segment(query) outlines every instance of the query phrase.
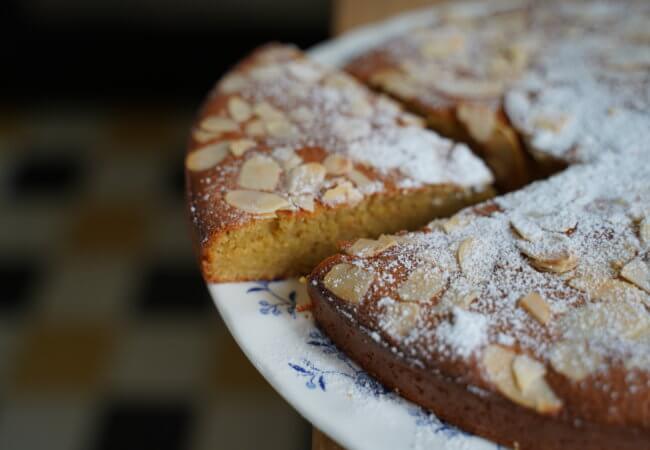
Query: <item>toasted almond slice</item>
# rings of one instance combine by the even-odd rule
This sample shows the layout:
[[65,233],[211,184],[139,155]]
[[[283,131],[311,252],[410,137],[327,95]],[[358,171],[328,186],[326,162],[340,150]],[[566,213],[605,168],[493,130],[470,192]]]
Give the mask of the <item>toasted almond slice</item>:
[[372,257],[392,247],[397,244],[397,240],[393,237],[388,235],[381,235],[377,240],[361,238],[354,242],[351,246],[346,249],[346,253],[363,258]]
[[273,119],[266,122],[266,130],[270,136],[277,138],[287,138],[294,137],[298,134],[296,129],[291,123],[284,119]]
[[276,194],[265,192],[245,190],[234,190],[228,192],[225,197],[226,202],[232,206],[243,211],[253,214],[265,215],[274,213],[279,210],[290,208],[290,203],[284,198]]
[[479,282],[488,278],[493,268],[493,262],[485,251],[482,251],[481,241],[473,237],[468,237],[459,244],[457,252],[457,257],[458,263],[463,273],[471,280],[475,282]]
[[579,382],[598,369],[603,362],[602,357],[588,348],[584,342],[563,341],[558,343],[552,348],[550,361],[553,368],[559,373],[565,376],[575,382]]
[[358,188],[362,190],[371,186],[373,183],[365,174],[355,169],[351,169],[346,175],[356,186]]
[[269,82],[274,81],[281,78],[285,75],[282,67],[278,64],[272,64],[254,68],[250,71],[250,75],[254,80],[262,82]]
[[522,393],[525,395],[541,378],[543,378],[546,372],[544,365],[529,356],[524,354],[520,354],[515,357],[513,361],[513,371],[517,385]]
[[446,307],[458,307],[462,309],[468,309],[474,300],[478,299],[480,292],[476,289],[464,278],[460,278],[450,284],[452,285],[446,290],[440,303]]
[[547,233],[541,241],[533,243],[524,241],[517,242],[518,247],[530,260],[531,265],[540,271],[544,271],[558,273],[563,273],[573,269],[577,266],[578,258],[572,251],[570,247],[570,242],[567,237],[561,234]]
[[424,127],[426,124],[425,120],[422,118],[413,114],[408,113],[404,112],[399,117],[399,122],[404,125],[409,126],[420,127]]
[[252,108],[248,102],[237,96],[229,98],[228,105],[228,110],[231,117],[237,122],[244,122],[248,120],[252,115]]
[[256,119],[247,123],[245,127],[245,131],[247,135],[254,136],[264,136],[266,133],[265,126],[263,120]]
[[309,194],[300,194],[302,195],[292,196],[291,199],[293,204],[297,207],[304,210],[311,212],[315,211],[315,199],[313,195]]
[[426,58],[436,59],[454,54],[462,50],[465,46],[465,39],[463,35],[455,32],[454,34],[446,36],[432,36],[431,39],[427,39],[419,48],[421,54]]
[[293,61],[287,65],[288,71],[296,78],[301,81],[308,83],[315,83],[323,76],[323,72],[316,67],[312,64],[307,61]]
[[237,140],[231,141],[229,147],[232,154],[236,156],[241,156],[248,150],[256,146],[255,141],[248,139],[241,139]]
[[604,281],[593,295],[594,298],[607,302],[615,303],[624,300],[643,302],[647,295],[642,291],[631,284],[624,281],[613,279]]
[[575,277],[568,280],[567,284],[572,287],[579,290],[584,292],[593,297],[594,297],[599,290],[602,284],[607,280],[606,278],[591,276],[582,276],[578,277]]
[[394,302],[394,303],[386,307],[381,317],[381,325],[386,331],[392,335],[402,337],[406,336],[415,328],[420,310],[419,305],[412,303]]
[[520,236],[525,239],[529,241],[534,242],[541,240],[543,236],[543,231],[536,223],[524,216],[520,214],[513,214],[510,219],[511,225]]
[[542,324],[547,324],[551,317],[551,311],[547,302],[536,292],[531,292],[519,300],[519,306],[525,310],[535,319]]
[[284,119],[284,113],[267,102],[263,101],[254,105],[253,110],[254,114],[266,121],[270,120],[279,119]]
[[288,147],[279,147],[274,149],[272,153],[273,157],[280,163],[284,170],[288,171],[302,164],[303,160],[295,151]]
[[201,171],[209,169],[220,163],[226,156],[228,152],[228,142],[220,142],[218,143],[210,144],[200,148],[188,154],[185,162],[186,168],[191,171]]
[[218,88],[221,92],[228,94],[234,93],[241,90],[247,86],[249,82],[244,76],[237,74],[230,74],[219,83]]
[[648,293],[650,293],[650,264],[640,257],[637,257],[624,266],[620,273],[621,277],[634,284]]
[[[538,376],[539,369],[534,363],[530,364],[521,356],[509,349],[496,345],[490,345],[486,349],[483,359],[483,364],[489,379],[495,384],[499,391],[511,400],[521,405],[535,410],[541,413],[556,413],[562,406],[562,402],[553,392],[542,376]],[[515,370],[519,371],[519,375],[522,385],[526,386],[526,390],[522,391],[517,379]],[[515,362],[519,359],[516,369]]]
[[287,180],[287,187],[289,192],[293,194],[308,192],[314,192],[318,191],[325,177],[326,173],[324,166],[318,163],[313,162],[300,165],[292,169],[289,173]]
[[490,108],[484,105],[469,103],[461,103],[457,109],[457,114],[458,118],[464,125],[472,138],[481,143],[487,142],[493,134],[496,124],[496,116],[494,111]]
[[563,129],[569,121],[569,116],[563,114],[559,114],[555,116],[543,115],[539,115],[533,119],[533,126],[538,129],[542,129],[552,133],[559,134]]
[[405,282],[401,284],[397,291],[401,299],[405,301],[416,301],[427,302],[442,291],[446,285],[446,281],[443,275],[438,271],[430,267],[418,267],[411,273]]
[[578,221],[577,215],[567,211],[563,211],[555,214],[545,215],[537,218],[536,223],[543,229],[549,231],[561,233],[565,233],[576,228]]
[[314,113],[308,108],[304,106],[301,106],[289,112],[289,116],[295,121],[299,123],[306,124],[311,124],[315,119]]
[[373,109],[370,103],[363,97],[360,97],[353,100],[350,104],[349,108],[350,112],[353,116],[360,117],[364,118],[369,117],[373,114]]
[[500,80],[474,79],[453,77],[455,78],[443,78],[436,80],[435,87],[444,93],[455,97],[471,99],[476,98],[491,98],[501,96],[505,86],[504,81]]
[[276,186],[282,170],[278,164],[270,157],[262,155],[255,155],[244,162],[239,175],[238,184],[245,189],[258,190],[273,190]]
[[335,187],[328,190],[323,194],[322,202],[328,205],[335,205],[343,203],[355,204],[363,199],[363,195],[348,181],[341,182]]
[[352,168],[352,164],[351,160],[344,156],[337,153],[333,153],[328,155],[323,162],[328,174],[337,175],[341,175],[346,173]]
[[650,246],[650,215],[641,220],[639,224],[639,236],[641,241],[646,245]]
[[469,217],[462,215],[455,215],[441,224],[442,228],[446,233],[450,233],[454,230],[463,228],[470,223]]
[[216,133],[207,131],[201,129],[198,129],[194,130],[192,135],[195,140],[200,143],[204,143],[217,138],[220,136],[220,133]]
[[323,280],[324,286],[334,294],[343,300],[348,302],[357,304],[361,302],[369,289],[374,277],[372,273],[354,265],[346,263],[341,263],[332,267]]
[[405,98],[412,98],[418,96],[418,89],[408,75],[397,70],[393,69],[387,69],[373,74],[370,80],[372,84],[377,85],[381,87],[392,94]]
[[231,119],[226,117],[218,116],[214,115],[205,117],[200,123],[200,128],[206,131],[215,133],[220,134],[230,132],[234,132],[239,130],[239,126],[236,122]]

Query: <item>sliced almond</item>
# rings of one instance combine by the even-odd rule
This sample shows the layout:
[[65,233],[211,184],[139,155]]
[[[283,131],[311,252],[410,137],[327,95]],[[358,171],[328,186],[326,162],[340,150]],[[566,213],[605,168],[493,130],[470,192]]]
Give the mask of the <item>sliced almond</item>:
[[639,224],[639,236],[641,241],[645,244],[650,246],[650,216],[648,216],[641,220]]
[[254,114],[261,118],[265,120],[284,119],[284,113],[267,102],[263,101],[258,103],[253,106],[253,110]]
[[264,215],[271,214],[279,210],[286,209],[291,206],[287,200],[279,195],[271,193],[265,192],[245,190],[234,190],[228,192],[225,197],[226,202],[232,206],[243,211],[253,214],[257,214]]
[[478,298],[480,294],[479,290],[473,287],[468,281],[463,278],[460,278],[450,284],[452,285],[446,290],[441,302],[446,307],[458,307],[462,309],[468,309],[474,300]]
[[228,110],[231,117],[236,121],[241,123],[247,121],[252,115],[252,108],[248,102],[237,96],[229,98],[228,105]]
[[407,336],[416,326],[420,309],[418,304],[411,303],[395,302],[385,308],[382,315],[380,324],[382,328],[392,335],[402,337]]
[[200,129],[195,129],[192,135],[195,140],[200,143],[204,143],[217,138],[220,136],[220,133],[216,133],[207,131]]
[[359,304],[369,289],[374,277],[372,273],[354,265],[346,263],[340,263],[331,268],[323,280],[324,285],[327,289],[340,298],[348,302]]
[[455,215],[441,224],[442,229],[447,233],[450,233],[455,230],[463,228],[470,223],[469,217],[462,215]]
[[585,276],[575,277],[568,280],[567,284],[575,289],[582,291],[595,298],[595,296],[604,282],[608,279],[606,278],[594,276],[586,275]]
[[306,125],[311,124],[315,120],[315,116],[313,112],[308,108],[304,106],[301,106],[289,112],[289,116],[295,121]]
[[647,296],[644,292],[637,288],[633,285],[624,281],[614,279],[610,279],[603,282],[592,296],[595,298],[607,302],[615,303],[624,300],[643,302]]
[[244,76],[237,74],[230,74],[219,83],[218,88],[220,91],[227,94],[234,93],[243,89],[250,83]]
[[328,155],[323,162],[323,164],[326,169],[328,174],[337,175],[341,175],[347,173],[352,167],[352,163],[350,159],[340,154],[336,153],[331,153],[333,154]]
[[359,239],[346,249],[346,253],[363,258],[366,258],[374,256],[392,247],[397,244],[397,240],[394,237],[386,235],[382,235],[377,239],[367,239],[363,238]]
[[457,257],[458,263],[463,273],[471,280],[475,282],[479,282],[488,278],[492,270],[493,266],[491,259],[481,244],[481,241],[473,237],[468,237],[459,244],[457,252]]
[[277,138],[287,138],[294,137],[298,134],[296,128],[288,121],[284,119],[272,119],[265,123],[267,133],[271,136]]
[[250,72],[250,77],[257,81],[264,82],[269,82],[277,80],[284,76],[284,72],[282,67],[278,64],[271,64],[269,65],[263,66],[255,68]]
[[430,267],[418,267],[410,274],[406,281],[401,284],[397,291],[401,299],[407,301],[417,301],[426,302],[430,300],[444,289],[446,285],[446,281],[443,275],[438,271]]
[[517,385],[522,393],[525,395],[536,384],[540,378],[544,377],[546,370],[543,364],[525,354],[520,354],[515,357],[513,361],[513,371]]
[[372,180],[368,178],[365,174],[356,169],[352,169],[346,174],[347,178],[351,180],[355,184],[357,188],[363,190],[373,185]]
[[634,284],[648,293],[650,293],[650,264],[640,257],[638,257],[626,264],[620,272],[621,277]]
[[186,168],[191,171],[200,171],[207,170],[217,165],[225,158],[228,153],[228,142],[218,142],[220,143],[211,144],[200,148],[188,154],[185,161]]
[[239,126],[236,122],[229,118],[220,116],[209,116],[200,121],[200,128],[206,131],[219,134],[230,132],[234,132],[239,130]]
[[475,98],[480,99],[493,98],[501,95],[505,86],[504,81],[500,80],[475,79],[454,77],[455,78],[443,78],[436,80],[435,87],[444,93],[455,97],[471,99]]
[[325,177],[326,173],[324,166],[318,163],[313,162],[311,163],[306,163],[292,169],[289,173],[287,180],[287,187],[289,192],[293,194],[318,191]]
[[292,203],[297,207],[304,210],[311,212],[315,211],[315,199],[313,195],[309,194],[300,194],[302,195],[292,196],[291,199]]
[[338,184],[337,186],[326,191],[323,195],[322,199],[323,203],[330,205],[335,205],[343,203],[355,204],[363,199],[363,196],[350,182],[344,181]]
[[523,238],[529,241],[534,242],[541,240],[543,236],[543,231],[536,223],[524,216],[520,214],[512,214],[510,221],[511,225],[518,234]]
[[493,134],[496,124],[496,116],[494,111],[490,108],[484,105],[469,103],[461,103],[457,109],[457,114],[458,118],[465,126],[471,137],[480,143],[484,143],[488,141]]
[[542,324],[547,324],[551,317],[551,311],[547,302],[536,292],[531,292],[519,300],[518,304],[525,310],[535,319]]
[[536,117],[533,121],[533,126],[538,129],[542,129],[555,134],[559,134],[563,129],[570,119],[567,115],[559,114],[554,116],[544,115],[540,115]]
[[256,142],[252,140],[248,139],[240,139],[231,141],[229,145],[230,151],[233,155],[237,156],[241,156],[248,150],[256,146]]
[[265,126],[263,120],[256,119],[247,123],[245,127],[245,134],[252,136],[265,136],[266,132]]
[[257,155],[246,160],[241,169],[238,180],[238,185],[246,189],[259,190],[274,190],[277,184],[282,170],[278,164],[270,157],[262,155]]
[[541,241],[532,243],[520,240],[517,244],[519,248],[530,260],[531,265],[540,271],[544,271],[558,273],[563,273],[573,269],[577,266],[578,258],[572,251],[570,247],[570,243],[567,237],[561,234],[547,233]]
[[279,147],[274,149],[272,153],[273,157],[280,163],[284,170],[288,171],[302,164],[303,160],[295,151],[288,147]]
[[[483,359],[483,364],[490,381],[494,383],[500,392],[513,401],[525,407],[533,409],[541,413],[555,413],[561,408],[562,402],[553,392],[544,379],[543,374],[539,377],[539,367],[527,361],[524,356],[518,355],[512,350],[496,345],[491,345],[486,348]],[[526,387],[525,391],[521,389],[519,382]],[[515,370],[519,371],[518,380]]]
[[349,107],[350,112],[353,116],[360,117],[364,118],[369,117],[373,114],[373,109],[370,103],[364,98],[360,97],[353,100]]
[[584,342],[563,341],[558,343],[552,348],[550,361],[553,368],[559,373],[565,376],[575,382],[579,382],[598,369],[603,362],[602,357],[598,354],[589,350]]
[[426,58],[436,59],[454,54],[462,50],[465,46],[465,40],[464,36],[458,33],[445,36],[433,36],[422,44],[419,49],[421,54]]

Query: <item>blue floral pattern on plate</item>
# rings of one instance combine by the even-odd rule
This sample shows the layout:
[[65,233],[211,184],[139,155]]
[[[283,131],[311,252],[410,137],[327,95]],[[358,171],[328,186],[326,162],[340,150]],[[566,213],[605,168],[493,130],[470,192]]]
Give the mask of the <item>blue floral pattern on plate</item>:
[[272,289],[270,281],[259,281],[256,286],[249,288],[245,293],[258,293],[263,292],[270,296],[271,300],[263,299],[258,301],[259,308],[259,312],[264,315],[269,315],[278,316],[285,312],[295,319],[296,317],[296,299],[297,295],[295,290],[291,290],[286,297],[281,295]]

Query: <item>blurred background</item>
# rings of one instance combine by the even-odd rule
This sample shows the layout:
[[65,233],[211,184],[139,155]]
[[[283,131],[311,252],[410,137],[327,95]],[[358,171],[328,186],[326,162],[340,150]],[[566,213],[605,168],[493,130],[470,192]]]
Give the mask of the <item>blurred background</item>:
[[238,349],[213,306],[196,267],[185,221],[182,174],[184,149],[193,113],[218,77],[255,46],[270,40],[296,42],[302,49],[329,37],[331,5],[325,0],[304,2],[296,0],[201,0],[179,1],[133,0],[3,0],[0,7],[0,69],[0,323],[0,450],[42,449],[309,449],[311,427],[271,389]]
[[255,46],[272,40],[293,42],[304,49],[346,28],[427,2],[386,0],[200,0],[178,1],[140,0],[4,0],[0,5],[0,184],[0,449],[139,449],[309,449],[312,428],[270,388],[238,349],[213,306],[196,267],[185,220],[182,169],[185,143],[194,112],[219,76]]

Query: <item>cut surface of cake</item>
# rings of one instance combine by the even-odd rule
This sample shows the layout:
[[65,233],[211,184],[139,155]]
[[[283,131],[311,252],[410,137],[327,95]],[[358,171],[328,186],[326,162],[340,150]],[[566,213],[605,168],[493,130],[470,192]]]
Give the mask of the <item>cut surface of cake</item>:
[[335,252],[338,241],[421,227],[433,217],[449,215],[463,207],[491,196],[492,176],[484,164],[464,145],[451,142],[422,127],[420,119],[404,111],[392,100],[373,93],[346,74],[320,67],[291,46],[269,45],[255,52],[218,83],[206,102],[196,123],[186,160],[189,206],[204,275],[210,281],[269,279],[307,273],[323,258]]

